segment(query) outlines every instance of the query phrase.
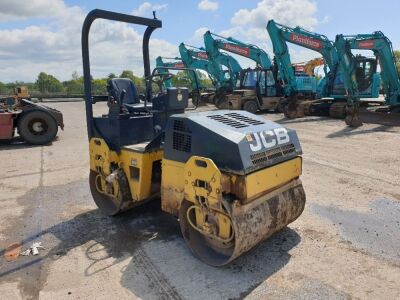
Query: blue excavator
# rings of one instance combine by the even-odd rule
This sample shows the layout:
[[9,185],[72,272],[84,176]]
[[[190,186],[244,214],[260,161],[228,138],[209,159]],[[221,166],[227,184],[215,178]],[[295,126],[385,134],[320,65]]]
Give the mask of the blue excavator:
[[[211,102],[209,98],[213,99],[215,92],[209,90],[209,87],[205,86],[199,77],[197,71],[202,70],[206,72],[214,86],[216,85],[214,77],[211,73],[212,71],[207,67],[211,64],[208,62],[203,60],[192,58],[188,59],[188,54],[183,53],[184,58],[178,57],[171,58],[167,57],[162,57],[160,56],[156,58],[156,66],[159,74],[166,74],[175,69],[180,70],[186,74],[191,84],[192,88],[190,95],[194,103],[201,105],[205,102]],[[163,82],[163,86],[165,89],[173,87],[172,79],[167,79]]]
[[218,89],[224,86],[224,82],[220,80],[221,74],[223,72],[221,68],[216,68],[208,59],[207,53],[203,48],[198,48],[182,43],[179,46],[179,50],[182,61],[186,67],[197,70],[201,70],[207,73],[215,88]]
[[208,31],[203,35],[204,41],[205,49],[207,53],[209,60],[213,63],[216,68],[222,67],[224,70],[224,72],[219,80],[227,82],[226,83],[225,89],[228,93],[234,91],[240,84],[240,75],[243,70],[241,66],[237,60],[233,57],[224,52],[221,52],[216,44],[214,39],[210,31]]
[[182,60],[186,67],[192,69],[197,70],[201,70],[207,73],[215,89],[216,90],[211,91],[208,89],[201,93],[201,102],[214,103],[225,94],[227,90],[230,90],[230,84],[229,80],[225,76],[226,72],[222,68],[220,65],[214,63],[210,60],[208,55],[204,48],[200,48],[182,43],[179,46],[179,50]]
[[[212,61],[217,65],[223,65],[229,70],[230,86],[230,93],[217,99],[220,101],[216,103],[219,108],[234,109],[242,109],[254,113],[259,110],[276,110],[282,97],[282,89],[279,80],[277,80],[277,71],[267,53],[263,50],[255,45],[244,43],[231,37],[224,37],[207,31],[204,35],[204,41],[207,53]],[[251,59],[256,63],[256,68],[243,69],[234,57],[223,51],[225,51]]]
[[[344,35],[340,34],[336,36],[335,45],[340,57],[340,67],[346,87],[349,102],[353,105],[349,106],[353,111],[349,112],[345,123],[350,124],[361,125],[363,120],[365,121],[390,125],[400,123],[400,78],[396,66],[394,54],[391,41],[380,31],[370,34]],[[351,49],[364,50],[371,50],[379,62],[380,68],[380,75],[385,97],[384,105],[380,106],[370,107],[366,109],[360,109],[362,102],[359,100],[364,96],[359,92],[363,85],[369,85],[359,80],[360,74],[371,81],[375,79],[371,77],[373,70],[366,64],[361,64],[353,54]]]
[[[171,58],[158,56],[156,59],[156,67],[159,68],[159,72],[162,73],[168,73],[168,68],[184,68],[186,67],[181,58],[177,57]],[[169,88],[173,86],[172,84],[172,80],[168,79],[163,82],[165,88]],[[192,84],[194,82],[191,77]],[[168,62],[167,62],[163,60],[168,60]],[[190,77],[190,73],[189,71],[189,75]]]
[[[277,23],[271,19],[266,26],[271,39],[276,60],[284,85],[285,93],[288,97],[284,110],[285,116],[289,118],[301,117],[307,115],[329,115],[333,117],[344,118],[346,114],[346,105],[348,114],[352,111],[352,102],[347,100],[346,89],[346,83],[343,79],[339,65],[340,57],[334,43],[324,35],[312,32],[300,27],[293,28]],[[324,71],[325,75],[318,85],[317,93],[304,101],[298,101],[299,95],[304,96],[298,85],[293,68],[287,67],[292,65],[288,48],[287,43],[291,43],[317,52],[321,55],[324,60]],[[377,63],[375,59],[362,56],[355,56],[353,59],[355,64],[362,66],[364,73],[358,74],[358,81],[364,83],[359,86],[358,93],[364,98],[375,98],[379,96],[380,77],[377,71]],[[369,71],[370,76],[365,76],[367,68]]]

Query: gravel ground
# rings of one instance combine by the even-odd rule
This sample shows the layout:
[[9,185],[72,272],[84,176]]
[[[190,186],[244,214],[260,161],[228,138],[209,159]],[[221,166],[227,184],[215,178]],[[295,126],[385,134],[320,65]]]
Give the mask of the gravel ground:
[[[107,218],[100,214],[93,203],[88,186],[89,161],[83,102],[48,104],[64,112],[66,129],[51,146],[37,147],[26,145],[17,139],[11,144],[0,144],[1,173],[0,188],[0,295],[4,299],[243,299],[400,299],[400,128],[367,124],[355,130],[347,128],[342,121],[315,117],[296,120],[285,120],[281,114],[264,114],[265,118],[272,119],[298,131],[304,152],[303,181],[307,196],[306,209],[300,218],[285,229],[226,267],[214,268],[204,265],[191,255],[180,235],[177,220],[161,212],[157,200],[115,218]],[[4,249],[13,243],[21,243],[24,249],[39,240],[45,247],[38,256],[20,257],[15,261],[7,262],[4,258]]]

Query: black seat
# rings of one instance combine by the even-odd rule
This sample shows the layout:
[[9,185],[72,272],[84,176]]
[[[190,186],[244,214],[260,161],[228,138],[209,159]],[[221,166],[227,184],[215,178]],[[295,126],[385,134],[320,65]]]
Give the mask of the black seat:
[[[109,95],[115,99],[120,100],[121,94],[124,89],[126,92],[124,97],[122,103],[126,109],[130,112],[145,112],[147,111],[144,106],[144,102],[141,102],[139,98],[139,94],[136,87],[133,82],[129,79],[125,78],[113,78],[108,81],[108,85],[107,87]],[[151,109],[151,103],[147,103],[148,109]]]

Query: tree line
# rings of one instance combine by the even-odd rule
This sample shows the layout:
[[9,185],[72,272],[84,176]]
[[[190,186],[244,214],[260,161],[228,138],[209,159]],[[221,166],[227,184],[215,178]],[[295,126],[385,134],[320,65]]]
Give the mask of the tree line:
[[[84,94],[84,85],[83,76],[79,76],[77,72],[73,72],[71,79],[66,81],[61,81],[52,75],[44,72],[40,72],[35,82],[23,82],[19,81],[8,83],[0,82],[0,94],[4,95],[11,94],[15,87],[23,85],[28,87],[29,90],[32,95],[39,94],[44,95],[48,94],[79,95]],[[110,73],[106,78],[102,78],[92,79],[92,89],[94,94],[100,94],[98,95],[106,94],[107,82],[109,79],[118,77],[114,73]],[[121,78],[130,78],[136,85],[141,86],[143,78],[134,75],[132,71],[128,70],[124,70],[119,76]]]
[[[18,81],[9,83],[0,82],[0,95],[7,95],[12,94],[15,87],[20,86],[27,86],[32,96],[39,95],[64,95],[68,96],[77,95],[84,95],[84,85],[83,76],[79,76],[77,72],[73,73],[70,80],[65,81],[61,81],[52,75],[44,72],[40,72],[35,82],[22,82]],[[119,76],[111,72],[106,78],[92,78],[92,93],[98,95],[103,95],[107,93],[107,83],[109,79],[118,77],[119,78],[126,78],[131,79],[141,93],[144,93],[145,87],[144,78],[139,76],[134,75],[132,71],[128,70],[123,70]],[[185,72],[178,72],[172,79],[172,83],[174,86],[183,85],[187,85],[189,79]],[[199,72],[198,76],[202,85],[208,87],[212,86],[211,82],[206,75]]]
[[[40,72],[35,82],[23,82],[19,81],[7,83],[0,82],[0,95],[7,95],[12,94],[15,87],[23,85],[23,86],[27,86],[32,96],[39,95],[53,94],[67,95],[83,95],[84,91],[83,76],[79,76],[77,72],[73,73],[70,80],[65,81],[61,81],[54,76],[44,72]],[[117,74],[111,73],[105,78],[92,79],[92,94],[103,95],[107,93],[107,81],[112,78],[116,78]],[[132,71],[128,70],[123,70],[121,74],[119,74],[118,78],[127,78],[133,81],[141,93],[145,91],[144,78],[139,76],[134,75]],[[172,79],[172,84],[175,86],[187,85],[190,80],[185,72],[180,71]],[[199,82],[202,87],[211,88],[212,84],[211,80],[203,73],[197,72]],[[394,50],[394,58],[398,72],[400,73],[400,50]]]

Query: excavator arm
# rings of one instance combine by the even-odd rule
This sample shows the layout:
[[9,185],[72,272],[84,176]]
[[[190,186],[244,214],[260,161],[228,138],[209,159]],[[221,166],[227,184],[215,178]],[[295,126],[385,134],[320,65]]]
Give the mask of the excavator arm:
[[[156,65],[157,67],[174,68],[184,68],[186,67],[181,58],[177,57],[172,58],[164,57],[159,56],[159,57],[156,58]],[[164,59],[172,59],[175,61],[172,61],[164,62]]]
[[265,69],[272,69],[272,62],[270,58],[266,52],[262,49],[255,45],[245,43],[231,37],[225,37],[209,32],[211,38],[214,36],[219,38],[214,40],[214,46],[219,49],[239,55],[250,59],[256,62],[256,66]]
[[[186,67],[181,58],[177,57],[173,58],[170,58],[158,56],[156,59],[156,67],[159,68],[184,68]],[[172,82],[170,78],[163,83],[166,89],[167,88],[172,87]],[[160,69],[159,72],[162,73],[168,73],[167,69]],[[167,60],[173,59],[173,61],[164,62],[165,59],[169,59]],[[191,78],[192,84],[194,82],[192,79],[194,78]]]
[[237,81],[240,79],[240,75],[243,69],[242,68],[236,59],[226,53],[221,52],[216,40],[213,38],[213,34],[208,30],[204,35],[204,42],[206,49],[206,51],[210,61],[214,64],[215,68],[222,66],[224,66],[228,69],[229,73],[229,78],[226,78],[226,73],[222,78],[218,79],[222,81],[227,81],[228,85],[227,84],[227,89],[231,91],[234,90],[237,85]]
[[210,61],[208,56],[206,52],[203,48],[198,48],[181,43],[179,46],[179,50],[182,60],[187,67],[198,70],[202,70],[206,72],[216,89],[220,89],[220,88],[224,87],[225,83],[224,78],[224,73],[221,67],[214,64]]

